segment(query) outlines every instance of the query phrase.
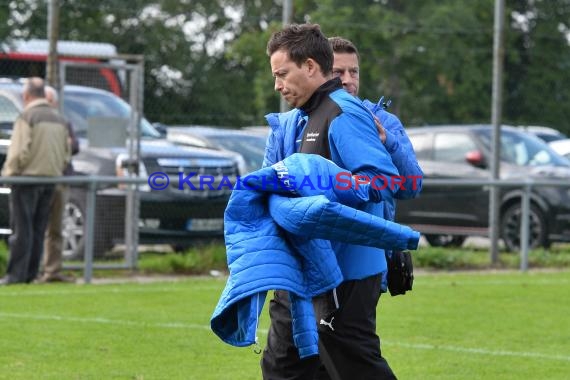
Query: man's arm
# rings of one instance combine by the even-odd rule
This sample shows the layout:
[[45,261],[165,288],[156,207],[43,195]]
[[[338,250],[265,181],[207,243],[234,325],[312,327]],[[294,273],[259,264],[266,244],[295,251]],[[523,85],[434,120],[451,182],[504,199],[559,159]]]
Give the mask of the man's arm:
[[348,113],[342,113],[332,121],[329,131],[329,140],[331,147],[331,159],[340,166],[351,172],[355,176],[360,176],[364,182],[367,179],[373,181],[370,191],[370,201],[378,202],[386,198],[391,198],[398,190],[398,185],[394,186],[393,178],[398,178],[399,174],[388,152],[378,137],[378,133],[372,117],[369,113],[356,114]]
[[382,97],[378,103],[373,103],[368,100],[363,100],[363,105],[371,111],[375,117],[378,131],[382,141],[391,157],[393,162],[400,174],[405,179],[404,186],[399,189],[395,195],[396,199],[408,199],[417,197],[420,193],[422,188],[423,171],[421,169],[418,162],[412,145],[401,122],[396,115],[390,113],[385,110],[385,105]]
[[267,138],[266,143],[264,156],[262,166],[264,168],[272,165],[278,162],[276,151],[277,149],[275,131],[271,129]]
[[79,153],[80,148],[79,147],[79,142],[75,134],[73,126],[69,121],[66,125],[68,130],[68,134],[70,139],[71,153],[71,155],[75,155],[75,154]]
[[377,116],[383,126],[386,137],[384,145],[391,157],[394,164],[405,181],[403,186],[399,189],[395,195],[396,199],[409,199],[417,197],[420,193],[422,188],[422,184],[423,172],[418,162],[412,145],[401,122],[395,115],[383,110],[379,110],[375,115]]
[[29,160],[30,156],[31,134],[31,128],[28,123],[21,118],[18,118],[14,124],[10,145],[4,166],[3,165],[2,174],[4,176],[10,176],[19,175]]

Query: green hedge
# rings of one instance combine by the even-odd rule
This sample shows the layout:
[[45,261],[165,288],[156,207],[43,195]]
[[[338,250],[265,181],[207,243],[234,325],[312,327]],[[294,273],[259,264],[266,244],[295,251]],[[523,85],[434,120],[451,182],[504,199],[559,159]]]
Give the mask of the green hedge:
[[7,266],[8,254],[8,249],[6,244],[5,241],[0,241],[0,278],[3,277],[6,271]]
[[[223,271],[227,269],[226,263],[225,246],[221,243],[215,244],[200,245],[181,253],[163,253],[149,252],[141,253],[138,265],[139,270],[143,273],[178,274],[208,274],[211,270]],[[497,269],[517,269],[521,266],[519,253],[512,253],[500,252],[498,263],[491,265],[489,251],[486,249],[469,247],[455,248],[422,247],[413,253],[413,259],[414,267],[429,270],[458,270]],[[565,268],[570,267],[570,245],[554,245],[550,250],[534,250],[529,253],[529,268]],[[0,278],[5,274],[9,249],[4,241],[0,241]],[[111,275],[110,271],[103,271],[102,276]]]

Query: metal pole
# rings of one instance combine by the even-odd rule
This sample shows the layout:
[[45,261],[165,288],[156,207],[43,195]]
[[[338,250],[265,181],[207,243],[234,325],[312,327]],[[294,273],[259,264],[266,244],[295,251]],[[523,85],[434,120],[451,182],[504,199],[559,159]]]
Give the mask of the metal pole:
[[282,18],[283,26],[284,26],[291,23],[292,18],[293,8],[292,1],[290,0],[283,0],[283,9]]
[[[144,100],[144,61],[141,60],[137,66],[132,72],[131,89],[130,98],[131,108],[134,112],[133,117],[134,126],[136,131],[136,140],[134,148],[134,152],[137,165],[135,174],[138,179],[141,173],[138,171],[140,159],[141,137],[140,125],[143,112]],[[129,254],[128,259],[128,263],[132,270],[137,269],[138,259],[139,229],[140,207],[140,189],[137,183],[134,188],[134,194],[132,206],[132,248],[128,250]]]
[[527,271],[528,269],[529,240],[530,234],[529,228],[530,224],[530,198],[531,186],[527,183],[524,187],[523,195],[521,201],[522,203],[521,208],[520,241],[520,260],[521,258],[520,267],[520,271]]
[[[500,144],[502,101],[502,76],[504,51],[503,44],[504,14],[504,0],[495,0],[494,34],[493,57],[493,75],[492,98],[492,122],[493,126],[492,147],[491,175],[493,180],[498,180],[500,177]],[[492,186],[490,191],[489,208],[489,234],[491,242],[490,255],[491,264],[498,263],[498,242],[500,237],[499,230],[499,222],[500,218],[499,205],[499,197],[500,189],[496,186]]]
[[[139,127],[136,120],[140,120],[138,114],[138,101],[137,101],[139,85],[138,81],[137,70],[135,69],[128,72],[129,78],[129,102],[131,106],[131,111],[128,130],[128,177],[138,177],[139,173],[139,162],[140,158],[137,151],[140,138]],[[134,263],[135,252],[138,248],[138,185],[132,184],[128,184],[127,188],[125,220],[125,251],[127,263]]]
[[84,252],[84,282],[87,284],[91,283],[93,271],[93,242],[95,226],[96,189],[98,184],[94,181],[90,181],[87,188],[86,211],[84,243],[85,241]]
[[[292,20],[292,14],[293,10],[292,1],[290,0],[283,0],[282,21],[282,25],[284,26],[290,24]],[[285,100],[281,96],[280,99],[280,112],[286,112],[289,110],[289,106]]]
[[60,64],[58,64],[59,70],[58,68],[60,83],[60,87],[58,88],[55,87],[58,93],[58,97],[59,101],[58,104],[60,112],[63,116],[65,107],[64,101],[65,102],[63,91],[63,87],[65,86],[66,80],[66,68],[67,66],[65,61]]
[[59,92],[60,84],[58,78],[58,59],[57,44],[59,37],[59,0],[48,0],[48,19],[47,32],[49,45],[49,49],[46,66],[46,81]]

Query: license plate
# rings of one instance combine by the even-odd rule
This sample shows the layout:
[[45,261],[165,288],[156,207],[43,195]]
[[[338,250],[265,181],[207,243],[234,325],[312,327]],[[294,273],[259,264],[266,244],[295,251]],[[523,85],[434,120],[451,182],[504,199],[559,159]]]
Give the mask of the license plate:
[[206,219],[195,218],[191,219],[188,219],[186,223],[186,231],[216,231],[223,230],[223,218],[212,218]]

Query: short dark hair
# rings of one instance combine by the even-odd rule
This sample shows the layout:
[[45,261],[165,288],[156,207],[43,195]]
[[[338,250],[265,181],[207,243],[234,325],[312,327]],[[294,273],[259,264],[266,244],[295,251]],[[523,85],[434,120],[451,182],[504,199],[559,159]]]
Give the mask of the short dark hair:
[[356,46],[349,40],[341,37],[335,36],[328,39],[330,43],[334,53],[341,53],[356,54],[358,60],[361,60]]
[[322,32],[318,24],[291,24],[286,26],[281,30],[273,34],[267,44],[267,55],[271,57],[277,50],[282,50],[286,51],[290,59],[300,67],[308,58],[315,60],[319,65],[323,74],[326,75],[332,73],[333,62],[334,58],[332,48],[326,37]]

